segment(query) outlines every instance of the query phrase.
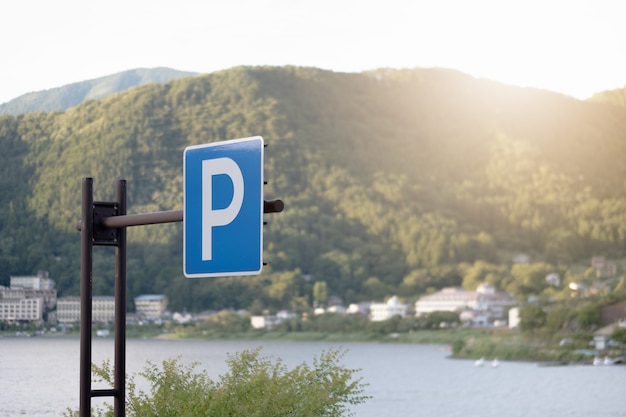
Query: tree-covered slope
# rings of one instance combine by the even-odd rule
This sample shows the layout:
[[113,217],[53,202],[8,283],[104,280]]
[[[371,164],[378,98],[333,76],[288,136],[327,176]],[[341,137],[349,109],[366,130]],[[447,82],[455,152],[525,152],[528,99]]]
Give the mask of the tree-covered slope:
[[[96,200],[112,199],[115,179],[128,179],[129,213],[182,209],[182,152],[186,146],[262,134],[267,142],[265,169],[267,198],[281,197],[287,205],[283,213],[266,217],[265,253],[269,266],[261,276],[202,280],[182,279],[180,223],[130,229],[129,297],[148,292],[166,292],[175,308],[202,309],[215,308],[282,307],[310,301],[313,282],[326,281],[330,292],[348,302],[376,298],[395,293],[412,299],[432,287],[462,284],[472,266],[485,264],[489,279],[504,290],[542,292],[546,282],[526,283],[510,269],[513,254],[522,252],[560,272],[597,254],[620,259],[626,250],[625,187],[626,121],[621,108],[580,101],[545,91],[516,88],[442,69],[381,70],[357,74],[335,73],[312,68],[241,68],[159,84],[151,84],[54,114],[31,114],[0,118],[0,162],[12,180],[3,179],[0,200],[0,283],[10,275],[49,269],[63,295],[78,293],[78,234],[73,228],[80,214],[80,180],[87,175],[95,179]],[[110,293],[113,257],[105,251],[96,259],[95,292]]]
[[595,94],[588,100],[592,102],[605,103],[618,106],[626,109],[626,88],[621,88],[623,89],[618,89],[605,91]]
[[109,95],[126,90],[133,87],[150,83],[164,83],[171,80],[196,75],[195,73],[165,68],[138,68],[90,80],[78,82],[47,90],[28,93],[0,105],[0,115],[5,114],[16,115],[31,112],[43,112],[62,111],[88,100],[97,100]]

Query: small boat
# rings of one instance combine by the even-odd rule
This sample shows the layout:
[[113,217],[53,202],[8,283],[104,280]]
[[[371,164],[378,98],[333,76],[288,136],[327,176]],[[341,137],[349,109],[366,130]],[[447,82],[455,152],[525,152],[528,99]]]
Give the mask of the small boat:
[[613,359],[606,356],[604,359],[603,364],[606,365],[614,365],[616,363]]
[[483,357],[474,362],[474,366],[476,367],[480,367],[484,366],[485,359]]
[[604,361],[597,356],[593,358],[593,365],[596,366],[603,365],[604,363]]
[[492,369],[493,368],[497,368],[499,366],[499,362],[497,358],[494,358],[494,359],[491,364]]

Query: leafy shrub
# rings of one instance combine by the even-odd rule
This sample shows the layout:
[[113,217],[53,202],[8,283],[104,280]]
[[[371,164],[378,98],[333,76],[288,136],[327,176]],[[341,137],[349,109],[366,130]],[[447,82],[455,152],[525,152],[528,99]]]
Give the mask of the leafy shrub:
[[[133,377],[129,378],[126,411],[127,417],[183,417],[238,416],[259,417],[268,416],[301,417],[316,416],[337,417],[351,415],[349,406],[362,403],[370,398],[362,393],[366,385],[359,379],[353,379],[357,370],[348,369],[337,364],[345,353],[337,350],[324,351],[319,357],[314,358],[312,366],[303,363],[289,371],[280,358],[275,361],[260,356],[260,349],[232,354],[226,359],[230,370],[216,381],[212,380],[205,371],[196,371],[197,363],[185,366],[177,359],[164,360],[161,367],[149,362],[145,370],[140,375],[150,383],[149,393],[139,390]],[[100,367],[94,366],[94,374],[106,383],[113,384],[113,372],[108,361]],[[112,405],[105,405],[104,409],[93,410],[92,415],[107,417],[113,415]],[[77,417],[77,412],[68,411],[66,417]]]

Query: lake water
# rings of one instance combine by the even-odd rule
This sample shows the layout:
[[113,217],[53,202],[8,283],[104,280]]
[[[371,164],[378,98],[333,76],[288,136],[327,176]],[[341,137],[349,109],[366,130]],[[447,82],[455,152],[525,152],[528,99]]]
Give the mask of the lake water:
[[[473,361],[449,359],[447,350],[441,346],[361,343],[330,344],[321,342],[221,341],[193,341],[128,339],[127,344],[127,372],[132,374],[144,369],[147,360],[154,362],[180,357],[183,362],[200,362],[213,378],[227,372],[226,355],[263,345],[262,356],[280,357],[289,368],[304,362],[309,363],[324,350],[330,348],[345,348],[347,352],[341,363],[350,368],[361,368],[358,374],[368,385],[366,393],[374,397],[353,410],[358,417],[412,416],[462,417],[579,417],[626,417],[625,386],[626,366],[597,366],[585,365],[554,367],[541,367],[534,363],[500,362],[500,367],[475,367]],[[77,409],[79,401],[79,340],[75,338],[20,338],[0,337],[0,417],[30,416],[61,416],[68,407]],[[113,341],[109,339],[93,339],[93,361],[98,364],[113,357]],[[96,406],[101,399],[93,399],[92,403]]]

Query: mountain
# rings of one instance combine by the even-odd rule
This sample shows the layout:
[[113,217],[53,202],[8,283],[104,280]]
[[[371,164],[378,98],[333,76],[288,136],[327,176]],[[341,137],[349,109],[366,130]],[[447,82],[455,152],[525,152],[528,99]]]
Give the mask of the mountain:
[[606,103],[614,105],[621,107],[626,108],[626,88],[618,89],[606,91],[601,92],[593,95],[589,100],[590,101],[601,103]]
[[[568,296],[568,282],[592,283],[603,274],[590,272],[590,258],[597,255],[616,262],[618,272],[626,255],[626,121],[621,106],[579,100],[546,91],[509,86],[446,69],[379,70],[361,73],[340,73],[302,67],[241,67],[199,76],[145,85],[56,113],[31,113],[0,118],[0,286],[11,276],[47,269],[57,282],[60,295],[77,295],[79,286],[79,236],[74,227],[80,215],[80,179],[93,176],[96,200],[112,201],[116,178],[128,179],[129,213],[182,209],[182,153],[186,146],[257,135],[263,136],[268,146],[265,155],[266,198],[282,198],[287,206],[281,214],[266,215],[264,255],[268,265],[260,276],[191,280],[182,278],[182,227],[179,223],[129,228],[128,299],[143,293],[167,293],[172,309],[287,308],[312,302],[312,286],[319,281],[327,282],[329,295],[339,296],[345,303],[376,299],[396,294],[410,301],[431,290],[461,283],[469,289],[484,281],[523,297],[531,295]],[[113,255],[109,248],[98,248],[94,256],[94,295],[112,294]],[[564,279],[557,289],[545,281],[546,275],[555,272]],[[525,254],[531,263],[514,263],[518,254]]]
[[111,94],[127,90],[133,87],[149,83],[163,83],[175,79],[197,75],[196,73],[176,70],[168,68],[138,68],[90,80],[69,84],[64,86],[42,91],[28,93],[0,105],[0,115],[5,114],[16,115],[31,112],[45,112],[62,111],[88,100],[98,100]]

